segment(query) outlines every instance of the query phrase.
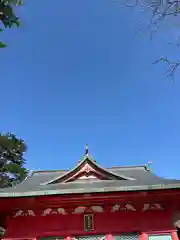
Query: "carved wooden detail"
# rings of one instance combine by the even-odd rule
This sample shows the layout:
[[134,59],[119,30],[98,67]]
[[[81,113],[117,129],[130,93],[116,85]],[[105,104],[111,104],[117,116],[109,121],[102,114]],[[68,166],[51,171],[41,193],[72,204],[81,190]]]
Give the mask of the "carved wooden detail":
[[149,204],[150,203],[145,203],[143,209],[142,210],[143,212],[151,210],[164,210],[163,206],[159,203]]
[[82,167],[81,172],[87,172],[85,173],[94,172],[94,170],[87,162],[87,165],[86,163],[84,167]]
[[57,208],[55,209],[49,208],[47,209],[46,209],[43,211],[42,216],[45,216],[57,214],[66,215],[67,213],[64,208]]
[[25,211],[21,210],[18,210],[13,216],[13,218],[21,216],[36,216],[36,215],[33,210],[29,210]]
[[93,175],[88,175],[90,174],[86,175],[85,174],[81,176],[76,179],[80,180],[83,179],[81,180],[86,179],[99,179],[97,177]]
[[[138,211],[142,212],[151,211],[161,211],[165,210],[165,209],[162,204],[158,203],[152,203],[154,204],[146,203],[142,204],[141,207],[139,205],[138,207],[132,203],[118,203],[120,204],[115,204],[110,206],[107,208],[101,205],[83,206],[78,206],[74,208],[73,207],[69,209],[68,207],[66,208],[61,207],[57,208],[48,208],[42,211],[41,216],[56,215],[78,214],[102,213],[106,211],[107,212],[113,212],[111,213],[118,212],[134,212]],[[35,214],[34,210],[19,210],[14,213],[13,217],[26,216],[36,216],[36,212]]]
[[111,210],[111,212],[128,211],[136,211],[136,209],[132,204],[128,204],[120,205],[117,204],[113,206]]
[[104,212],[104,208],[101,206],[92,206],[91,208],[93,212]]
[[[136,207],[132,204],[126,203],[128,204],[117,204],[113,206],[112,207],[111,212],[127,211],[137,211]],[[141,210],[142,212],[154,210],[164,210],[164,207],[159,203],[149,204],[151,203],[145,203],[144,205],[143,203]]]
[[[100,179],[95,175],[98,174],[96,170],[94,170],[92,166],[90,164],[86,163],[80,170],[80,171],[75,174],[70,180],[72,181],[73,180],[78,180],[76,179],[80,180],[87,179],[85,180],[90,179]],[[101,177],[101,174],[100,175]]]
[[104,208],[101,206],[93,206],[89,207],[83,206],[78,206],[80,207],[76,207],[73,212],[73,214],[79,214],[87,212],[95,212],[93,213],[97,212],[96,213],[100,212],[104,212]]
[[86,207],[82,206],[78,206],[80,207],[75,208],[73,212],[75,214],[77,214],[84,213],[86,209]]

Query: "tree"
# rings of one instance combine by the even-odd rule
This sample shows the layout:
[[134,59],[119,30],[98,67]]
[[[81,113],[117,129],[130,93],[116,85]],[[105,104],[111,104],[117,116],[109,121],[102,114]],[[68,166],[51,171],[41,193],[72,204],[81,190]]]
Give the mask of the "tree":
[[[176,18],[178,22],[179,18],[180,10],[180,0],[152,0],[150,3],[150,8],[152,11],[152,15],[151,20],[149,25],[151,34],[155,31],[159,29],[160,25],[165,21],[168,21],[173,23],[172,18]],[[167,64],[168,67],[166,72],[165,73],[166,76],[170,77],[174,77],[174,75],[176,71],[180,66],[180,60],[171,60],[166,56],[164,57],[162,57],[154,62],[155,63],[163,62]],[[178,38],[174,40],[176,48],[177,47],[179,47],[180,41],[180,36],[178,36]],[[151,32],[151,27],[154,30],[152,31]]]
[[[146,1],[138,0],[125,0],[125,5],[128,7],[134,8],[135,7],[139,7],[144,9],[148,9],[148,10],[151,14],[150,20],[147,27],[146,32],[146,34],[152,38],[154,33],[158,30],[160,29],[161,23],[162,25],[165,21],[169,22],[174,23],[173,19],[179,21],[180,9],[180,0],[150,0]],[[170,60],[167,56],[163,57],[153,62],[156,63],[162,62],[166,64],[167,64],[168,67],[166,72],[164,74],[168,77],[173,77],[175,72],[180,66],[180,60],[178,59],[174,60]],[[172,40],[176,43],[172,45],[179,47],[180,45],[180,36],[178,36],[178,38],[174,40]]]
[[[3,28],[0,28],[1,33],[4,29],[5,28],[10,28],[14,26],[20,27],[20,22],[18,17],[17,17],[15,13],[15,9],[18,5],[19,6],[23,5],[23,0],[0,0],[0,21]],[[5,43],[0,41],[0,48],[2,48],[6,47],[6,45]]]
[[24,153],[26,152],[27,148],[27,147],[23,140],[18,138],[13,134],[9,133],[5,133],[7,134],[0,134],[0,188],[12,186],[15,184],[19,183],[23,180],[24,180],[28,173],[28,170],[23,165],[27,162],[24,158]]

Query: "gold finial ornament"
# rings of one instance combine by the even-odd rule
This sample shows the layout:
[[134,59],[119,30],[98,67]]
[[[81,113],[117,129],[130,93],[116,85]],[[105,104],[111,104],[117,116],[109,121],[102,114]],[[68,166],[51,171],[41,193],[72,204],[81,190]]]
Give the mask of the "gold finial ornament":
[[89,147],[87,143],[85,149],[85,156],[88,155],[89,151]]

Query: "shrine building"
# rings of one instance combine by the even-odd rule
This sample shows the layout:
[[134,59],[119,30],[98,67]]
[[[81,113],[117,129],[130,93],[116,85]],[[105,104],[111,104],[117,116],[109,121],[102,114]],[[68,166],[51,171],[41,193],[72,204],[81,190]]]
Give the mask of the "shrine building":
[[93,158],[89,156],[87,147],[84,157],[76,166],[70,170],[40,171],[35,171],[21,183],[12,187],[0,189],[0,212],[2,236],[3,240],[178,240],[178,236],[180,224],[180,180],[166,179],[155,175],[151,170],[148,165],[142,166],[124,166],[105,168],[99,165]]

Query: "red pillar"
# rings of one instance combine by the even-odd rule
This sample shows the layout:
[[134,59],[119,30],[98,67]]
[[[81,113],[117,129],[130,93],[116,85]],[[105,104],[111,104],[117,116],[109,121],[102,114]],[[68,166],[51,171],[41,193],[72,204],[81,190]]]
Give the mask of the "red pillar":
[[[140,240],[148,240],[148,234],[146,233],[142,233],[140,237]],[[175,240],[176,240],[176,239],[175,238]]]
[[179,240],[177,233],[177,231],[173,231],[172,234],[172,240]]
[[64,238],[64,240],[72,240],[72,237],[68,236],[69,237]]
[[113,235],[109,234],[106,236],[106,240],[114,240],[115,239]]

